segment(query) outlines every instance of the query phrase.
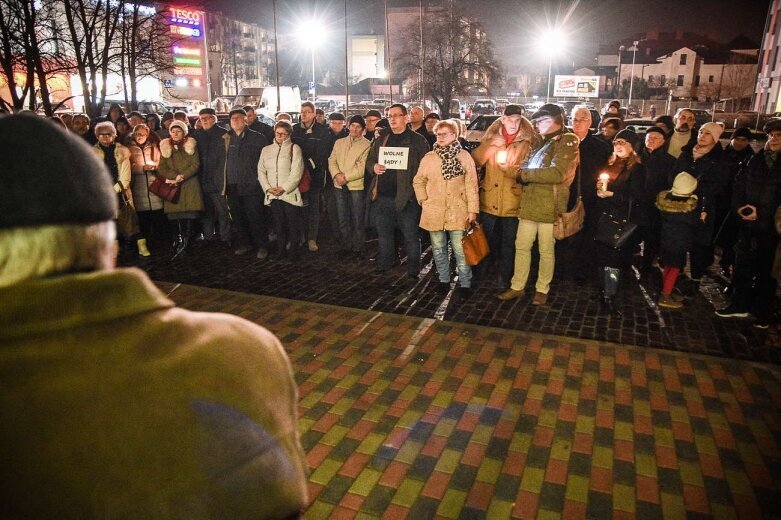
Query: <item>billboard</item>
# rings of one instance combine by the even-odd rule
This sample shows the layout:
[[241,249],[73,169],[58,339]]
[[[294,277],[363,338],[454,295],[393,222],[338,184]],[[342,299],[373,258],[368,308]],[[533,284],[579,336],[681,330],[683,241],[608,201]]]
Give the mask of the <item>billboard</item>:
[[172,76],[165,77],[163,82],[169,94],[177,99],[209,101],[209,94],[207,88],[207,59],[205,49],[205,12],[181,8],[169,7],[167,19],[170,29],[172,45],[170,50],[174,67]]
[[553,97],[572,97],[599,98],[599,76],[593,76],[559,75],[555,75]]

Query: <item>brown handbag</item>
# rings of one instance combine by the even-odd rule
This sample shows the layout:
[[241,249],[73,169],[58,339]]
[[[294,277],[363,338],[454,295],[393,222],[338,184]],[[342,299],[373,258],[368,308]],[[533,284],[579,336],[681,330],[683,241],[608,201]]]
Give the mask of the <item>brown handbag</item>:
[[127,238],[140,232],[138,217],[136,212],[133,206],[130,202],[129,196],[126,191],[126,189],[123,189],[122,193],[119,194],[119,205],[116,222],[117,233]]
[[490,250],[486,236],[482,227],[477,221],[473,221],[468,229],[464,231],[462,239],[462,246],[467,264],[471,266],[476,266],[489,254]]
[[578,165],[575,181],[577,183],[578,193],[577,203],[571,212],[559,212],[558,207],[558,200],[557,185],[553,185],[553,193],[555,213],[555,217],[553,231],[553,235],[556,240],[562,240],[575,234],[581,230],[583,226],[585,217],[585,210],[581,195],[579,178],[580,174],[580,165]]

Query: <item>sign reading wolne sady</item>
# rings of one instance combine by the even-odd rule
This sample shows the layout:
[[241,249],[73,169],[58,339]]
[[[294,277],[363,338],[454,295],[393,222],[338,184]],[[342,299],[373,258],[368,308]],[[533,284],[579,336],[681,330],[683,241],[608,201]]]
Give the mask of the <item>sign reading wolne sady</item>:
[[558,97],[576,97],[597,98],[599,95],[599,76],[555,75],[554,90],[553,96]]
[[379,152],[379,163],[388,169],[405,170],[407,169],[409,153],[409,147],[380,147]]

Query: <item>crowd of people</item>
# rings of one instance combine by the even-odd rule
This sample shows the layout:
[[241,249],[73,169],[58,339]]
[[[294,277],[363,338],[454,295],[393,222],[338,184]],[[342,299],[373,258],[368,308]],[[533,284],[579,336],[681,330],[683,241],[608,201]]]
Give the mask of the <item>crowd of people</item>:
[[[721,273],[729,279],[729,306],[716,312],[722,318],[754,317],[754,326],[766,329],[775,297],[781,180],[776,159],[781,147],[781,120],[771,120],[763,129],[769,140],[756,155],[749,144],[752,134],[747,128],[736,128],[726,148],[719,141],[725,127],[712,121],[696,127],[694,112],[683,107],[672,116],[660,115],[643,137],[624,127],[619,101],[608,103],[597,133],[591,130],[591,114],[586,107],[575,108],[569,129],[561,106],[549,103],[528,115],[520,105],[509,104],[472,151],[464,139],[464,123],[400,104],[348,118],[337,112],[327,116],[308,101],[301,104],[300,121],[293,125],[288,114],[280,113],[273,128],[259,120],[252,106],[231,109],[227,128],[219,127],[214,109],[202,109],[192,129],[184,112],[147,116],[112,105],[105,120],[93,125],[83,114],[57,121],[92,144],[112,175],[116,192],[130,201],[138,215],[139,228],[125,235],[121,245],[143,256],[154,254],[147,241],[150,235],[171,236],[174,258],[184,253],[192,239],[220,242],[239,255],[254,253],[258,260],[296,261],[302,249],[318,252],[321,216],[327,215],[342,255],[357,261],[374,260],[376,273],[388,272],[405,256],[408,277],[416,280],[420,272],[421,242],[430,243],[439,278],[438,292],[450,290],[452,250],[461,296],[468,299],[474,281],[497,275],[501,301],[523,296],[534,260],[539,259],[532,305],[545,305],[555,273],[598,284],[603,312],[621,317],[620,284],[634,264],[646,275],[662,272],[658,306],[676,310],[699,291],[699,285],[719,257]],[[492,253],[475,267],[468,266],[461,245],[463,233],[473,222],[482,224]],[[556,241],[554,229],[562,214],[570,210],[581,200],[585,213],[582,229],[573,235]],[[163,200],[150,190],[157,176],[179,189],[177,200]],[[366,251],[367,231],[377,235],[378,251]],[[679,276],[688,263],[689,277]],[[621,241],[609,239],[620,230]]]

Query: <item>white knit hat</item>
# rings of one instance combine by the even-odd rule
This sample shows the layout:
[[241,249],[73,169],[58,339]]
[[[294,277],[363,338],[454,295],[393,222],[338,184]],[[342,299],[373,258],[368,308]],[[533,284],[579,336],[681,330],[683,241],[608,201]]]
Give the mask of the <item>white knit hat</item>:
[[189,130],[187,125],[183,122],[178,120],[174,120],[169,127],[169,133],[171,128],[175,127],[179,127],[183,132],[185,136],[188,135]]
[[725,128],[723,123],[719,122],[707,122],[701,126],[699,131],[704,132],[706,131],[711,134],[717,143]]
[[671,192],[673,196],[684,197],[691,196],[696,189],[698,183],[697,179],[687,172],[681,172],[675,177]]

